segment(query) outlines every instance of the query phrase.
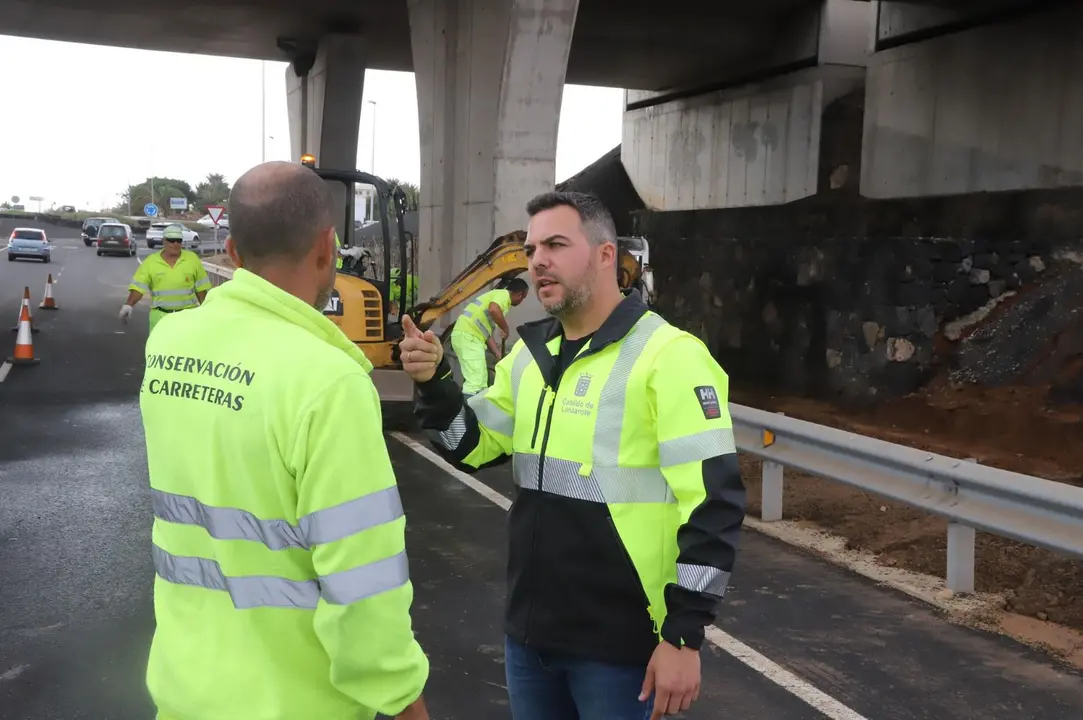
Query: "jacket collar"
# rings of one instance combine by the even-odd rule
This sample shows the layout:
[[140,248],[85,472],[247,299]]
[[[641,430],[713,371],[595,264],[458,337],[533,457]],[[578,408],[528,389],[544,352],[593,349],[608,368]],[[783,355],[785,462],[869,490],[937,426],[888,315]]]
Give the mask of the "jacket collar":
[[343,333],[341,329],[321,312],[248,270],[236,268],[231,280],[209,291],[204,304],[228,300],[257,307],[307,331],[321,340],[345,352],[367,373],[371,372],[373,366],[361,350]]
[[[643,315],[649,311],[637,289],[623,290],[625,297],[592,336],[588,348],[579,357],[595,353],[624,338],[631,330]],[[543,377],[550,386],[555,388],[557,380],[555,376],[557,368],[554,357],[547,347],[547,343],[563,335],[563,328],[557,319],[551,317],[526,323],[517,327],[517,332],[538,365]]]

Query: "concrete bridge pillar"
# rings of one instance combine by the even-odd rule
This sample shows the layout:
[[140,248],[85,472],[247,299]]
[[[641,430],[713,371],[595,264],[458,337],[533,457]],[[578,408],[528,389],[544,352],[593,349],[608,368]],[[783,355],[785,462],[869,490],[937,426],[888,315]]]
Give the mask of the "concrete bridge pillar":
[[[298,49],[294,52],[295,58],[286,69],[285,75],[290,133],[291,161],[298,162],[304,153],[315,155],[319,166],[338,169],[356,169],[365,67],[364,41],[359,35],[332,34],[321,38],[314,47]],[[348,199],[345,186],[337,182],[328,182],[343,210],[339,215],[339,234],[345,238],[345,204]]]
[[[567,63],[579,0],[409,0],[408,4],[419,111],[421,158],[419,258],[420,291],[427,298],[443,287],[499,235],[526,226],[525,204],[533,195],[554,188],[556,142]],[[512,314],[512,325],[542,316],[540,305],[532,296]]]

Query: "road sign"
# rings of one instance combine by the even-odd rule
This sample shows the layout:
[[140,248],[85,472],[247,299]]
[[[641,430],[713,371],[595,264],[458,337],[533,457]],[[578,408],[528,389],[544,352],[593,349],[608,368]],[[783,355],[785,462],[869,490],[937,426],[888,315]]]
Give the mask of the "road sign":
[[19,196],[12,196],[11,201],[11,202],[16,204],[20,202],[20,200]]
[[187,198],[183,197],[170,197],[170,209],[177,210],[187,210]]
[[145,216],[152,217],[156,216],[158,213],[158,207],[153,203],[149,203],[144,206],[143,210]]
[[207,206],[206,209],[211,220],[217,227],[225,209],[224,206]]
[[44,201],[44,197],[38,196],[31,196],[30,195],[29,200],[35,202],[40,202]]

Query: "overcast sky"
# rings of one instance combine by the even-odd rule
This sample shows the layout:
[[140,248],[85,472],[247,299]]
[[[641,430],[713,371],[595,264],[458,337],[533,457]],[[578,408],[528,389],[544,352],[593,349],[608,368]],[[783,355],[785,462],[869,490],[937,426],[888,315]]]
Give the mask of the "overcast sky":
[[[194,185],[211,172],[224,173],[230,182],[261,159],[261,65],[259,61],[146,51],[0,36],[0,58],[6,59],[2,93],[8,100],[0,114],[0,202],[17,194],[28,209],[36,209],[29,196],[44,196],[42,206],[70,204],[89,209],[113,205],[129,182],[138,182],[150,175],[181,178]],[[363,99],[375,101],[375,174],[419,183],[420,167],[416,92],[412,73],[367,71]],[[563,101],[556,162],[558,182],[575,173],[621,142],[622,90],[567,85]],[[291,159],[285,96],[285,63],[265,63],[266,69],[266,159]],[[371,169],[373,106],[366,102],[362,112],[357,168]]]

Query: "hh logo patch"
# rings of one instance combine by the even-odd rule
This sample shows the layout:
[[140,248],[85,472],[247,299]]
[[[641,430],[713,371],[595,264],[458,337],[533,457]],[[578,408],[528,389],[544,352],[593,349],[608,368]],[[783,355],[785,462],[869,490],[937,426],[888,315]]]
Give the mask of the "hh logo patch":
[[583,372],[579,377],[573,394],[577,397],[583,397],[588,393],[592,376]]
[[717,419],[721,417],[721,412],[720,405],[717,393],[713,386],[697,386],[695,389],[696,396],[706,419]]

